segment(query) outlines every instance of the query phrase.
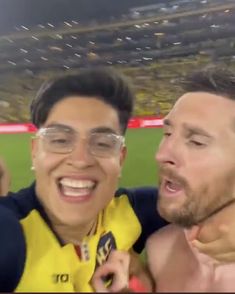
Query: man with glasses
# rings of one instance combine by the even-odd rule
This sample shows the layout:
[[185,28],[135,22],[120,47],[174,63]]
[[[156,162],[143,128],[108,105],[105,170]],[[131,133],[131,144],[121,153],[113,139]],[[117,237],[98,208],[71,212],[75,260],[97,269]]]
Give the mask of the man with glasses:
[[38,130],[32,141],[32,163],[36,181],[29,187],[0,200],[0,230],[1,234],[0,253],[0,291],[47,292],[75,292],[92,291],[90,281],[96,268],[106,260],[111,250],[116,249],[129,251],[132,247],[137,253],[143,249],[146,238],[154,231],[166,224],[155,211],[156,194],[155,189],[139,190],[137,199],[134,191],[121,190],[114,197],[126,153],[124,136],[133,107],[133,94],[125,80],[115,72],[103,69],[89,69],[75,75],[65,76],[46,83],[42,86],[31,105],[31,117]]
[[75,149],[77,145],[79,140],[86,140],[87,147],[90,154],[95,156],[102,157],[108,157],[113,156],[119,152],[125,141],[123,136],[112,133],[112,131],[107,128],[93,130],[88,137],[81,138],[78,132],[72,128],[68,126],[59,124],[55,124],[45,128],[40,128],[35,137],[41,137],[43,142],[44,148],[49,152],[61,154],[65,154],[70,153]]

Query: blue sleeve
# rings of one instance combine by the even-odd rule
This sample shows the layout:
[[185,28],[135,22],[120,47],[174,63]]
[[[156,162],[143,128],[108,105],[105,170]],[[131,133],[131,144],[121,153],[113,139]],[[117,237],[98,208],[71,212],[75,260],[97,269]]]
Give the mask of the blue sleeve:
[[127,195],[132,206],[138,218],[142,228],[142,232],[139,238],[133,247],[136,252],[140,253],[144,249],[145,243],[147,239],[152,233],[168,224],[159,214],[157,211],[157,202],[158,192],[157,188],[151,187],[141,187],[139,188],[133,188],[131,189],[121,188],[116,192],[116,196],[123,194]]
[[17,286],[21,277],[23,271],[25,259],[25,244],[23,232],[19,221],[12,212],[8,209],[0,205],[0,292],[13,292]]

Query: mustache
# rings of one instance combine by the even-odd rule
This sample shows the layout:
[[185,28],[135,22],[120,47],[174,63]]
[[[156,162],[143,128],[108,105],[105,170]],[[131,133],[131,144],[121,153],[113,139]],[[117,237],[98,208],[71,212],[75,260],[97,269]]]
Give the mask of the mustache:
[[161,178],[164,176],[170,179],[171,180],[176,182],[185,187],[187,187],[189,186],[187,180],[183,177],[179,175],[175,171],[168,167],[164,167],[160,166],[159,169],[159,174],[160,184],[161,182]]

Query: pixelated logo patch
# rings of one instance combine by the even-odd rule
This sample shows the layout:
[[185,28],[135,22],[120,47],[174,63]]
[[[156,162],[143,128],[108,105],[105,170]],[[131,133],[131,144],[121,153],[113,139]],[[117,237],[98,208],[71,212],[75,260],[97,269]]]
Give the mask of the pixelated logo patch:
[[116,242],[112,233],[113,232],[109,232],[105,234],[100,238],[97,248],[96,261],[96,268],[102,264],[107,260],[109,255],[111,251],[112,250],[117,248],[116,246]]

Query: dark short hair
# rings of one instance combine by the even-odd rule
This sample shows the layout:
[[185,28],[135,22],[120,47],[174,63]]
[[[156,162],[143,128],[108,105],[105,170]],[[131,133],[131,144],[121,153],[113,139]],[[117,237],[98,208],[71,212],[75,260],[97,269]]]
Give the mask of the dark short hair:
[[70,96],[83,96],[89,98],[95,98],[103,101],[111,106],[117,111],[122,132],[125,133],[127,125],[133,110],[134,100],[134,95],[130,86],[125,77],[113,70],[105,68],[93,68],[91,69],[85,69],[78,72],[80,73],[67,75],[47,81],[42,85],[32,102],[30,107],[31,119],[34,125],[39,128],[41,126],[45,123],[51,110],[56,103]]
[[226,97],[232,100],[235,100],[235,73],[221,65],[212,66],[214,65],[209,65],[202,69],[193,72],[184,77],[181,82],[181,87],[184,92],[206,92]]

